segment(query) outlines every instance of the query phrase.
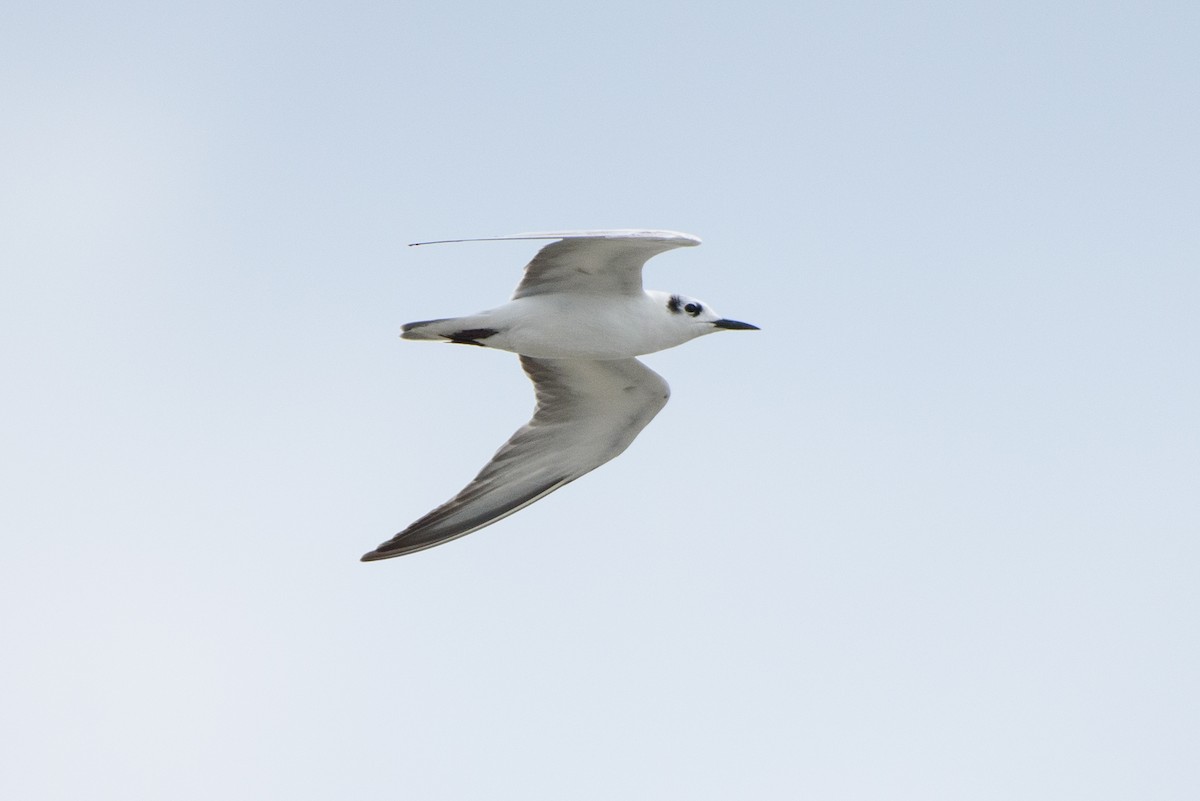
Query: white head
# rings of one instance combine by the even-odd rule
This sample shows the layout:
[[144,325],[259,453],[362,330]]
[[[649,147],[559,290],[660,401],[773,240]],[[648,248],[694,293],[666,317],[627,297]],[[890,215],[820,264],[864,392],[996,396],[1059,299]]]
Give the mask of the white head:
[[659,303],[664,317],[685,341],[690,339],[724,330],[760,330],[754,325],[721,317],[708,305],[697,299],[682,295],[656,291],[646,292]]

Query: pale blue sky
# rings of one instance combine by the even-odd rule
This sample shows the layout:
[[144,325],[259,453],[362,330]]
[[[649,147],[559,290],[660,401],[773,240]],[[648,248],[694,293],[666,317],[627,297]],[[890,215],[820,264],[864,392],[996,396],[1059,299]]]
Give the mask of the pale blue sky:
[[[819,4],[287,3],[19,3],[0,11],[0,338],[3,525],[0,796],[25,799],[915,799],[1194,799],[1200,796],[1200,321],[1200,13],[1194,3]],[[706,244],[651,261],[646,285],[696,296],[764,331],[708,337],[645,360],[672,384],[673,401],[619,460],[500,524],[430,552],[371,565],[357,557],[456,491],[529,414],[533,395],[511,354],[399,341],[402,322],[476,311],[506,299],[536,244],[494,243],[407,249],[416,240],[599,226],[672,228],[701,235]]]

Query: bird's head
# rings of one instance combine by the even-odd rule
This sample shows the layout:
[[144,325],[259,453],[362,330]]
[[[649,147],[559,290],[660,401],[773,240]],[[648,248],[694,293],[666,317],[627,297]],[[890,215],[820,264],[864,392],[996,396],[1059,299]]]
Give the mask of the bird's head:
[[647,293],[659,301],[666,319],[689,339],[724,330],[759,330],[758,326],[722,317],[709,306],[700,300],[676,293],[652,291]]

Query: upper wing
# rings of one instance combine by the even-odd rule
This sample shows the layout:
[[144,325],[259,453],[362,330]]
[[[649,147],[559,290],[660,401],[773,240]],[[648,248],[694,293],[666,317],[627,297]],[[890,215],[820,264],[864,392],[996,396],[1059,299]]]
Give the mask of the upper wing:
[[650,257],[676,247],[700,245],[700,240],[691,235],[670,231],[615,230],[531,233],[481,239],[442,240],[448,242],[540,239],[557,239],[562,240],[545,246],[525,268],[524,276],[514,294],[513,299],[534,295],[560,292],[602,294],[635,294],[642,291],[641,268]]
[[670,391],[664,379],[635,359],[595,361],[538,359],[522,356],[520,362],[535,386],[537,405],[533,418],[507,441],[477,476],[460,493],[366,555],[362,561],[374,561],[422,550],[470,533],[510,515],[590,471],[623,452],[666,403]]

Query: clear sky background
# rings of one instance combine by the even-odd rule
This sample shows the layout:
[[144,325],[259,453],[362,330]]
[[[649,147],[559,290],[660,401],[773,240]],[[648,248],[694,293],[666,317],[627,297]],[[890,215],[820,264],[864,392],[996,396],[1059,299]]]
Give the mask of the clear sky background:
[[[2,362],[0,796],[16,799],[954,799],[1188,799],[1200,797],[1200,9],[1194,2],[919,3],[67,2],[11,0],[0,14],[0,358]],[[512,354],[398,340],[402,322],[487,309],[507,299],[536,243],[491,243],[407,249],[409,241],[600,226],[670,228],[701,235],[706,244],[653,259],[646,286],[689,294],[764,330],[707,337],[644,360],[672,383],[673,401],[620,459],[500,524],[432,551],[371,565],[357,558],[459,489],[532,410],[532,393]]]

